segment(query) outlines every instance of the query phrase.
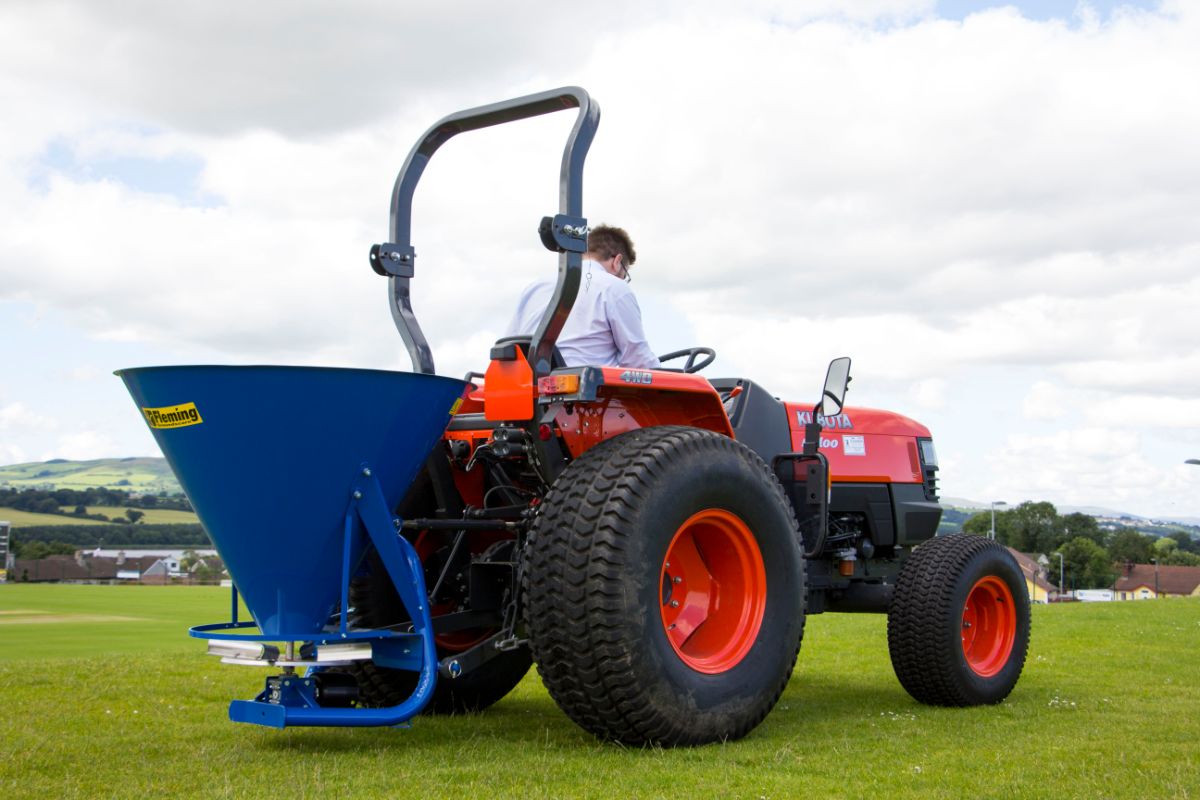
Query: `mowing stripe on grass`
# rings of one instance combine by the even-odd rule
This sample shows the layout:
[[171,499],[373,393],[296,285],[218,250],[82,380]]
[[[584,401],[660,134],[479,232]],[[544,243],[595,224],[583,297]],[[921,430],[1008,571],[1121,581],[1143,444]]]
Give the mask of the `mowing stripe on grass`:
[[90,615],[86,614],[60,615],[39,613],[34,615],[18,616],[7,616],[0,619],[0,626],[7,625],[51,624],[70,623],[130,622],[145,622],[149,621],[144,618],[115,615]]

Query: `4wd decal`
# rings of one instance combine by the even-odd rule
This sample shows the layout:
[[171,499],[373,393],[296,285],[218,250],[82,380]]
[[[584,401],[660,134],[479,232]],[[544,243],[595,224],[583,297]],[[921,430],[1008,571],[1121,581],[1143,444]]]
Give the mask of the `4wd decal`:
[[[827,429],[853,429],[852,419],[846,413],[842,413],[835,416],[829,417],[822,415],[817,415],[817,422],[823,427]],[[811,411],[796,411],[799,425],[803,426],[812,422],[813,415]]]
[[633,370],[626,370],[621,373],[620,378],[623,382],[635,384],[648,385],[653,384],[653,374],[647,371]]
[[165,407],[151,408],[143,407],[142,411],[149,425],[154,428],[164,429],[175,428],[199,424],[203,421],[194,403],[189,402],[184,404]]

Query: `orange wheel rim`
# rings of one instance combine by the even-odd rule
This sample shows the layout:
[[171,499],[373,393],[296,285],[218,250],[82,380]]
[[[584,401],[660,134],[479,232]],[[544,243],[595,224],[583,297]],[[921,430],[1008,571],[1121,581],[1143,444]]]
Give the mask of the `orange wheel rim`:
[[980,677],[990,677],[1001,671],[1008,661],[1014,645],[1016,626],[1016,611],[1011,590],[1005,582],[996,576],[988,576],[979,580],[972,588],[968,596],[963,610],[961,632],[963,652],[968,665]]
[[720,509],[708,509],[695,514],[681,525],[669,544],[660,574],[660,598],[662,623],[672,648],[689,667],[701,673],[714,674],[726,672],[741,662],[753,646],[761,627],[765,611],[767,588],[763,559],[756,540],[748,526],[736,515]]

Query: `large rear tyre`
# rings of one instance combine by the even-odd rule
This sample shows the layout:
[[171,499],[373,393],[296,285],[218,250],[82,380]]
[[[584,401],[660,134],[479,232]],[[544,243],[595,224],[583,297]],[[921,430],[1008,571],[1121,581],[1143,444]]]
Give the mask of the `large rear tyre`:
[[739,738],[757,726],[775,705],[791,674],[804,628],[805,574],[793,512],[772,472],[751,450],[727,437],[695,428],[657,427],[628,432],[593,448],[571,463],[546,496],[528,539],[523,577],[525,623],[536,664],[549,693],[572,720],[596,736],[629,744],[692,745]]
[[953,535],[931,539],[916,548],[901,570],[888,616],[888,644],[894,670],[903,687],[920,703],[945,706],[967,706],[998,703],[1010,694],[1022,672],[1030,636],[1030,607],[1024,575],[1011,554],[996,541],[973,535]]

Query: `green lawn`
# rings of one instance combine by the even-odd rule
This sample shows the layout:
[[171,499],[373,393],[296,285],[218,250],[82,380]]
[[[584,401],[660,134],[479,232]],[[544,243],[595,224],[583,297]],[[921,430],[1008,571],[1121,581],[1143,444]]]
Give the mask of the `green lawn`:
[[[198,524],[199,520],[195,512],[172,509],[145,508],[134,509],[142,512],[144,516],[139,521],[145,524]],[[128,508],[122,507],[89,506],[85,508],[89,514],[104,514],[111,519],[124,517]],[[59,517],[59,519],[68,520],[64,524],[73,524],[70,517]],[[64,510],[69,511],[73,508],[66,508]]]
[[29,512],[0,506],[0,520],[11,522],[15,530],[21,527],[46,526],[77,525],[105,525],[109,524],[102,521],[68,517],[59,515]]
[[[78,525],[106,525],[111,523],[78,517],[28,512],[8,507],[0,507],[0,520],[11,522],[15,529],[22,527]],[[161,524],[174,523],[195,524],[199,522],[198,517],[192,512],[170,509],[136,509],[145,512],[141,522],[147,524]],[[97,513],[106,515],[111,519],[125,517],[126,508],[122,507],[91,506],[87,508],[88,513]]]
[[941,710],[918,705],[905,694],[890,671],[883,616],[825,615],[811,618],[796,674],[774,713],[743,741],[688,750],[626,749],[597,742],[566,720],[531,674],[512,695],[481,716],[417,719],[411,729],[268,729],[229,723],[224,716],[229,699],[253,697],[266,671],[220,664],[183,632],[188,624],[219,621],[228,613],[228,592],[211,588],[0,585],[0,793],[9,797],[556,797],[771,798],[822,797],[1185,798],[1200,795],[1200,599],[1035,607],[1033,644],[1025,674],[1011,697],[998,707]]

